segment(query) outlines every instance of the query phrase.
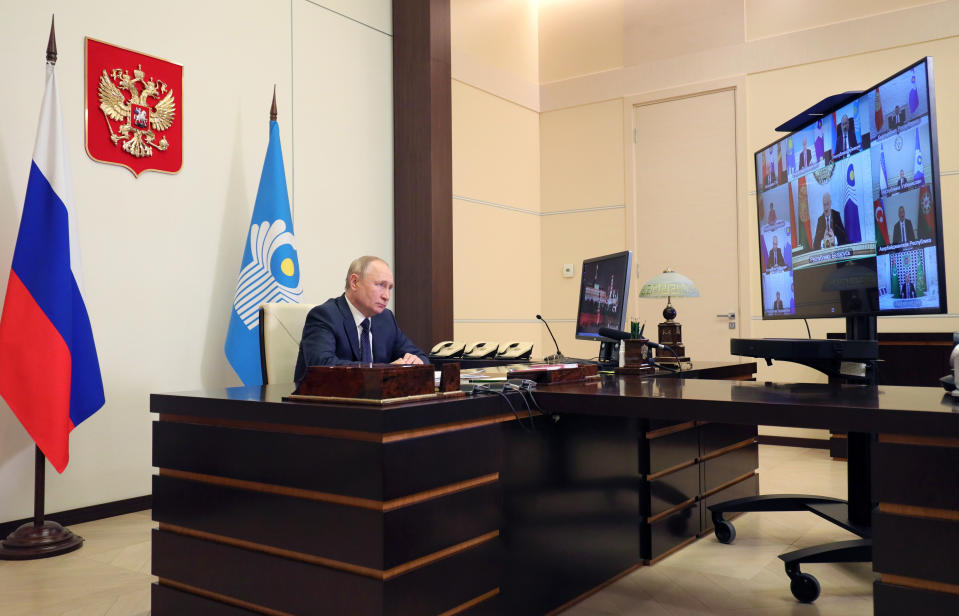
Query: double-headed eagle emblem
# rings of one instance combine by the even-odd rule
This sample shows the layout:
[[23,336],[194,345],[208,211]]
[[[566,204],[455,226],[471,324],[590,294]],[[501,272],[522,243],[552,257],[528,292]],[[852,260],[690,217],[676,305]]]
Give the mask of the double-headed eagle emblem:
[[[137,158],[153,156],[153,148],[163,151],[168,150],[169,144],[165,136],[161,135],[160,140],[156,142],[157,133],[168,130],[174,123],[176,107],[173,90],[162,80],[151,78],[147,81],[141,64],[131,76],[126,70],[115,68],[109,75],[104,69],[99,80],[98,93],[100,105],[110,132],[110,139],[115,145],[122,141],[122,149]],[[111,124],[111,120],[123,122],[115,133]],[[152,98],[157,102],[151,107],[148,100]]]

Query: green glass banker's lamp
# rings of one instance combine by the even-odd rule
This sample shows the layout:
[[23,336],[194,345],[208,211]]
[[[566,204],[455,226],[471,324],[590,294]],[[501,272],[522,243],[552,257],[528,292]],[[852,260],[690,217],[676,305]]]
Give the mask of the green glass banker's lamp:
[[667,268],[663,272],[647,281],[640,290],[639,296],[647,298],[667,297],[667,304],[663,312],[664,321],[658,325],[659,343],[671,347],[677,356],[664,349],[657,349],[656,356],[656,361],[663,363],[689,362],[689,358],[686,354],[682,338],[681,324],[675,321],[677,311],[671,304],[671,297],[699,297],[700,293],[692,281],[688,278]]

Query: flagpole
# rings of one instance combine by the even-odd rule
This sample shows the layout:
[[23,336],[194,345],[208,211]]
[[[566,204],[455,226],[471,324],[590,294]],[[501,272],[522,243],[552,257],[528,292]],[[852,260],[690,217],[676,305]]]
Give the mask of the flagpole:
[[[58,523],[44,520],[45,482],[46,459],[39,446],[35,446],[35,463],[34,514],[33,521],[22,525],[0,542],[0,560],[29,560],[54,556],[74,551],[82,546],[83,539]],[[54,23],[52,16],[50,33],[46,54],[47,63],[55,65],[57,57]]]

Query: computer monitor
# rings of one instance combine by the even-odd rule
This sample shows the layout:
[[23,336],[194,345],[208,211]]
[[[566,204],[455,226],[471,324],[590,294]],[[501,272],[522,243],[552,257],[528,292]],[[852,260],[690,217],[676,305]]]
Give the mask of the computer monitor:
[[576,338],[582,340],[593,340],[601,342],[607,340],[598,334],[599,329],[605,327],[621,330],[626,330],[626,310],[632,264],[632,254],[630,250],[584,260],[583,264],[576,325]]

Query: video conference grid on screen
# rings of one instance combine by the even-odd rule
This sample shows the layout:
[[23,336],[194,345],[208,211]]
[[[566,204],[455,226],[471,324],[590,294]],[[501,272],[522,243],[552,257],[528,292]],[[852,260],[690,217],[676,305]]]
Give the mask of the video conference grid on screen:
[[628,279],[631,261],[629,251],[584,261],[582,274],[576,330],[576,338],[601,339],[598,333],[599,329],[605,327],[620,330],[624,328],[624,318],[628,289]]
[[927,84],[927,58],[873,88],[851,102],[756,153],[761,273],[764,317],[838,316],[852,313],[936,311],[940,310],[940,249],[935,191],[938,185],[933,174],[929,85]]

